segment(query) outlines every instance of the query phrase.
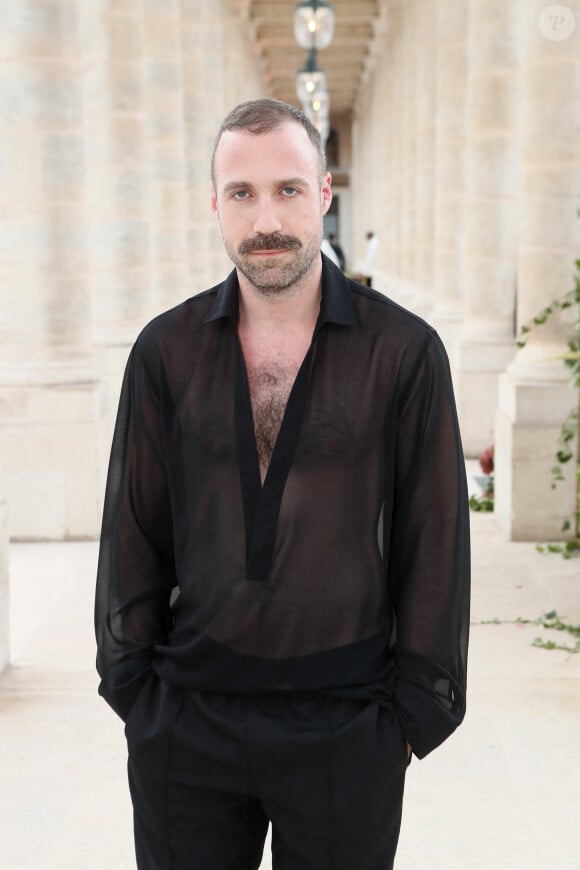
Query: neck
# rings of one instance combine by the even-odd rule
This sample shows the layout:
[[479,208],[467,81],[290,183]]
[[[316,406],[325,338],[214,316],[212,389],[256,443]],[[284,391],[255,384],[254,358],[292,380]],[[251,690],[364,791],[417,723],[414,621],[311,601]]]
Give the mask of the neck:
[[255,286],[242,274],[238,270],[238,278],[240,291],[239,302],[239,323],[242,328],[254,327],[277,328],[288,326],[309,326],[314,327],[320,310],[322,264],[320,258],[300,282],[276,293],[266,294]]

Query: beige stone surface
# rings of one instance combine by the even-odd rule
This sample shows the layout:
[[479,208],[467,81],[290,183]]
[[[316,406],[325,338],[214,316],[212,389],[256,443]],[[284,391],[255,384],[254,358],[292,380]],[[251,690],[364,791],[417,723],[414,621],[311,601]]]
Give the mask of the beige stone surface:
[[[495,465],[497,523],[506,536],[522,541],[561,539],[563,522],[571,518],[576,501],[576,486],[573,461],[562,467],[564,479],[552,490],[551,468],[556,464],[555,453],[559,446],[558,440],[564,415],[550,425],[545,421],[519,421],[510,415],[504,406],[500,406],[496,414],[495,433],[496,458]],[[542,385],[526,390],[535,394],[538,409],[550,404],[554,390]],[[501,387],[505,386],[507,374],[500,377]],[[514,389],[516,393],[525,391],[522,386],[516,385]],[[573,451],[577,449],[574,441],[570,446]],[[571,403],[567,410],[574,409]]]
[[8,548],[8,506],[5,499],[2,470],[0,467],[0,675],[9,660],[10,650],[10,604],[9,581]]
[[46,369],[37,375],[36,383],[5,384],[0,378],[0,408],[2,412],[2,424],[0,428],[0,455],[3,461],[7,497],[11,505],[9,522],[10,536],[17,539],[49,539],[94,538],[98,532],[102,502],[102,479],[105,460],[101,443],[102,394],[99,382],[85,371],[83,379],[73,380],[57,368],[52,372]]
[[[513,327],[516,283],[515,264],[517,247],[518,189],[519,68],[517,50],[520,10],[517,0],[506,2],[470,0],[468,14],[468,69],[466,103],[465,178],[465,215],[463,245],[462,283],[464,296],[464,320],[453,353],[457,403],[465,449],[469,456],[475,455],[492,440],[497,399],[497,378],[514,354]],[[490,331],[487,322],[497,320],[495,329]]]
[[[580,165],[580,146],[577,133],[571,130],[580,111],[580,62],[578,29],[564,42],[554,42],[542,35],[538,21],[547,5],[540,0],[532,0],[521,7],[521,36],[520,163],[523,182],[519,198],[517,269],[517,328],[530,323],[550,302],[573,288],[572,274],[580,240],[580,227],[572,194]],[[539,328],[532,329],[526,349],[517,355],[500,379],[496,417],[497,517],[505,534],[524,540],[559,537],[562,521],[576,509],[573,474],[553,491],[548,486],[561,425],[577,400],[569,387],[570,377],[557,357],[563,353],[572,330],[569,320],[555,315]],[[578,17],[580,4],[573,0],[566,7]],[[558,99],[551,99],[556,86]]]
[[[580,870],[580,830],[577,823],[580,798],[580,655],[532,647],[536,635],[572,644],[572,638],[531,625],[513,624],[518,617],[532,621],[554,608],[568,623],[580,623],[579,562],[538,555],[533,544],[504,542],[492,515],[472,515],[474,575],[468,709],[465,723],[451,739],[420,763],[415,758],[408,773],[397,870]],[[0,681],[0,812],[3,830],[0,869],[7,870],[130,870],[133,866],[131,811],[125,777],[125,751],[122,724],[96,694],[92,617],[96,543],[12,545],[10,553],[13,626],[12,664]],[[267,849],[261,870],[271,870]]]
[[435,125],[434,254],[434,315],[438,321],[443,339],[450,346],[456,336],[462,315],[461,251],[464,213],[463,199],[465,179],[464,153],[466,114],[467,42],[467,5],[461,0],[437,4],[437,46],[435,79],[437,88]]

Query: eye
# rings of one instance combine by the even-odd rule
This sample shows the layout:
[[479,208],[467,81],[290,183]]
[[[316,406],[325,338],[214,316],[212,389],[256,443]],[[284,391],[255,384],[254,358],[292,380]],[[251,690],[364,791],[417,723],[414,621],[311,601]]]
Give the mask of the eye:
[[290,187],[286,187],[282,189],[282,194],[286,197],[288,198],[296,196],[298,192],[296,188]]
[[250,196],[249,195],[248,191],[244,190],[238,190],[240,191],[236,191],[232,194],[232,198],[235,200],[241,201],[246,199]]

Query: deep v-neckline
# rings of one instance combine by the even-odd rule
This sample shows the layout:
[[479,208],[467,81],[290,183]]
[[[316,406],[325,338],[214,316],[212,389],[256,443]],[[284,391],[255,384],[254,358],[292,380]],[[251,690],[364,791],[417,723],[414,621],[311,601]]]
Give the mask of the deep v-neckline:
[[234,390],[235,423],[236,441],[245,519],[247,567],[247,580],[266,581],[270,574],[277,524],[281,501],[298,440],[305,410],[317,325],[306,353],[292,385],[273,447],[263,484],[261,480],[248,376],[240,339],[236,329],[236,372]]

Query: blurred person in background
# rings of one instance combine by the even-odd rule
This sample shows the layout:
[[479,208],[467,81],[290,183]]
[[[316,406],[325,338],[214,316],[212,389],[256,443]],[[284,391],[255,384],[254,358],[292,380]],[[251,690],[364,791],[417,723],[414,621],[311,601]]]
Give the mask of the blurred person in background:
[[338,263],[341,269],[344,271],[346,267],[346,261],[345,256],[343,250],[341,246],[338,242],[337,238],[335,234],[329,234],[329,242],[338,259]]
[[374,232],[368,231],[366,235],[366,253],[362,269],[362,273],[364,277],[364,282],[368,287],[372,287],[372,279],[374,272],[376,261],[378,246],[378,240]]

